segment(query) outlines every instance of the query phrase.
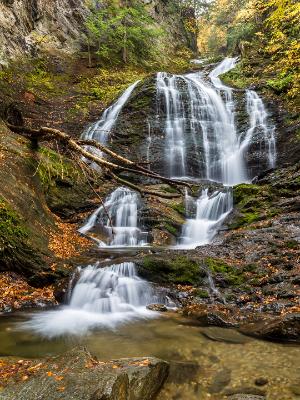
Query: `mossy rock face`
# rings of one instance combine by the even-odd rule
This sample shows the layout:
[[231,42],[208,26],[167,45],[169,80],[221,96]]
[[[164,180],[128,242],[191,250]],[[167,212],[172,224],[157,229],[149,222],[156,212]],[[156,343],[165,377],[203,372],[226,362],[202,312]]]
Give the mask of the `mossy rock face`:
[[140,276],[152,281],[164,284],[184,284],[198,286],[202,284],[205,276],[201,270],[199,264],[195,261],[183,256],[170,257],[169,259],[160,257],[150,256],[146,256],[142,261],[138,261],[137,264]]
[[228,264],[223,261],[217,259],[211,258],[205,258],[204,263],[213,275],[220,274],[223,278],[227,285],[232,286],[239,286],[243,285],[246,281],[246,278],[244,274],[244,270]]
[[20,216],[0,197],[0,270],[5,271],[8,269],[20,272],[27,270],[30,275],[34,274],[37,270],[42,268],[44,264],[40,256],[29,244],[28,239],[30,232],[22,221]]
[[41,181],[47,204],[54,213],[62,217],[70,217],[78,212],[90,208],[93,204],[88,200],[95,195],[84,175],[78,167],[70,160],[47,148],[41,148],[39,151],[39,160],[37,165],[35,165],[37,173]]
[[233,216],[229,227],[233,229],[248,225],[254,222],[269,218],[277,214],[278,210],[273,206],[274,194],[267,185],[263,185],[241,184],[242,185],[235,186],[233,190],[234,203],[236,210]]

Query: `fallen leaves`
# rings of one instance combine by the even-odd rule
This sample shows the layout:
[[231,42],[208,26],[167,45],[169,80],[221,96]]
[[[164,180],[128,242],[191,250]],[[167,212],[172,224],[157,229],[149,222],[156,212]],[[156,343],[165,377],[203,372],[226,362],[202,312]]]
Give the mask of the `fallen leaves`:
[[7,361],[0,358],[0,387],[5,387],[9,382],[11,380],[24,382],[28,380],[33,376],[44,368],[46,366],[42,363],[35,364],[33,360],[18,360],[17,362]]
[[31,287],[23,278],[16,274],[9,272],[4,273],[0,273],[0,310],[15,309],[19,309],[25,305],[33,306],[43,302],[46,303],[56,304],[53,292],[53,287],[51,286],[39,289]]
[[55,254],[57,258],[66,259],[80,255],[82,251],[92,246],[91,241],[79,235],[77,231],[77,227],[73,224],[63,223],[59,221],[55,223],[58,228],[58,232],[51,232],[49,242],[49,249]]

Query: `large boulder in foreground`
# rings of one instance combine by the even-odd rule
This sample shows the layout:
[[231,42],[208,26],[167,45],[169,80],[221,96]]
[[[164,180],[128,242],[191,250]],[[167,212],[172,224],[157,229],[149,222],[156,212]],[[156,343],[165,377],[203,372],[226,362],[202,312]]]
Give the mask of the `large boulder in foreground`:
[[240,327],[240,331],[247,335],[265,339],[280,341],[287,341],[296,342],[300,343],[300,313],[293,313],[275,318],[267,318],[263,320],[256,322],[246,324]]
[[15,382],[4,389],[0,395],[1,400],[13,400],[17,399],[36,400],[115,400],[151,400],[157,395],[168,375],[169,367],[167,362],[154,358],[135,358],[115,360],[106,362],[100,362],[96,360],[84,349],[75,349],[60,356],[41,362],[36,369],[35,373],[22,382]]

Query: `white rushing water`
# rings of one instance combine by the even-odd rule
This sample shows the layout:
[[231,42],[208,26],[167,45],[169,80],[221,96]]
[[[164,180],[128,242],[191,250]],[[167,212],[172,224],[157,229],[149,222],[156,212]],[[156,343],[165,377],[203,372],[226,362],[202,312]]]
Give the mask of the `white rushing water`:
[[[267,113],[261,98],[252,90],[246,91],[246,105],[249,118],[249,129],[245,132],[239,132],[235,120],[236,107],[233,94],[233,89],[223,84],[219,76],[235,67],[238,58],[226,58],[211,71],[207,80],[200,72],[183,75],[173,75],[163,72],[157,73],[157,82],[158,116],[163,124],[165,136],[165,175],[174,178],[196,180],[207,180],[220,183],[230,187],[243,182],[250,182],[252,177],[247,170],[246,159],[247,152],[253,140],[257,141],[265,150],[265,156],[269,167],[275,167],[276,153],[274,127],[269,124]],[[129,189],[118,188],[90,217],[84,226],[79,230],[82,234],[100,226],[108,238],[106,244],[98,242],[102,245],[120,247],[145,245],[147,241],[145,232],[140,229],[138,222],[138,212],[141,205],[139,195]],[[193,218],[189,218],[183,228],[179,246],[193,247],[211,242],[223,222],[232,208],[232,191],[221,191],[210,195],[205,190],[194,204],[195,214]],[[126,90],[116,103],[104,112],[102,118],[86,132],[84,136],[105,143],[107,139],[107,134],[113,127],[122,108],[138,83],[138,81]],[[152,137],[151,126],[148,119],[148,133],[145,159],[150,160]]]
[[[234,68],[237,62],[237,58],[226,58],[209,73],[210,85],[199,72],[186,75],[170,75],[162,72],[157,75],[157,91],[159,99],[163,98],[163,108],[160,103],[161,113],[165,115],[166,173],[169,177],[186,178],[190,160],[194,157],[201,175],[188,176],[195,180],[200,178],[221,183],[226,186],[233,186],[237,184],[250,182],[252,177],[248,174],[245,158],[246,153],[254,138],[266,148],[265,154],[269,167],[274,167],[276,158],[274,127],[268,124],[266,110],[260,97],[253,91],[246,91],[246,101],[249,118],[249,128],[245,134],[238,132],[235,120],[235,103],[233,95],[233,89],[223,84],[219,76]],[[194,206],[195,212],[195,218],[189,218],[183,228],[179,243],[179,247],[191,248],[210,243],[233,207],[232,190],[216,192],[209,196],[208,190],[204,190]],[[191,203],[191,197],[186,195],[186,203]]]
[[136,81],[135,83],[128,87],[115,103],[114,103],[108,108],[104,111],[99,121],[89,127],[83,134],[83,139],[90,139],[95,140],[103,144],[107,143],[108,136],[110,132],[115,124],[120,113],[122,109],[127,102],[133,91],[140,81]]
[[120,264],[115,264],[108,267],[100,268],[96,265],[90,266],[80,270],[79,278],[71,293],[69,304],[57,310],[44,312],[33,315],[31,320],[22,325],[23,329],[29,329],[47,338],[52,338],[64,335],[80,335],[85,334],[90,330],[98,327],[113,329],[123,323],[140,318],[150,318],[157,317],[157,313],[147,309],[146,305],[159,303],[174,306],[163,292],[156,292],[152,286],[147,282],[138,277],[134,263],[130,262],[125,262]]
[[182,236],[179,242],[179,247],[192,248],[210,243],[213,238],[225,219],[232,210],[232,193],[230,188],[223,192],[215,191],[210,197],[208,193],[208,189],[203,190],[201,195],[195,202],[196,213],[195,218],[189,218],[182,228]]
[[92,230],[95,227],[102,229],[104,234],[107,236],[107,243],[101,242],[101,246],[120,247],[142,246],[147,244],[147,233],[142,231],[138,226],[138,213],[141,206],[141,200],[139,195],[135,192],[125,187],[119,187],[107,197],[103,205],[100,206],[88,219],[82,228],[79,229],[79,232],[85,234]]
[[247,132],[246,137],[242,145],[245,149],[250,143],[254,135],[263,135],[266,153],[268,161],[268,165],[270,168],[274,168],[276,161],[276,151],[275,130],[275,126],[268,121],[268,115],[262,100],[255,91],[251,90],[246,90],[247,107],[247,111],[249,116],[249,120],[250,126]]
[[[187,174],[187,165],[191,147],[201,171],[201,178],[218,182],[231,186],[238,183],[247,181],[247,175],[236,129],[234,119],[234,105],[232,97],[232,90],[222,84],[218,76],[235,66],[236,59],[226,59],[211,72],[210,77],[215,87],[210,86],[199,73],[184,75],[171,75],[164,73],[157,73],[157,87],[158,97],[163,99],[164,107],[161,112],[165,115],[166,161],[167,167],[166,173],[171,177],[184,178]],[[199,176],[190,176],[190,178],[199,178]],[[187,141],[191,142],[187,149]],[[222,98],[221,89],[224,96]]]

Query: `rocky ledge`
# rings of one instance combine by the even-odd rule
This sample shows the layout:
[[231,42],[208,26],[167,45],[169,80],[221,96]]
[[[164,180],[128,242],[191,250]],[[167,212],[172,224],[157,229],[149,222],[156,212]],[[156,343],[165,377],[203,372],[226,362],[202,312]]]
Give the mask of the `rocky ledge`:
[[[154,358],[136,358],[124,359],[101,362],[92,357],[85,349],[74,349],[60,356],[46,360],[29,362],[20,359],[18,372],[12,376],[7,385],[1,392],[1,400],[13,400],[17,399],[36,400],[40,399],[57,400],[61,399],[68,400],[151,400],[158,393],[168,376],[169,366],[167,362]],[[12,367],[7,370],[14,370]],[[20,363],[24,366],[20,368]]]

